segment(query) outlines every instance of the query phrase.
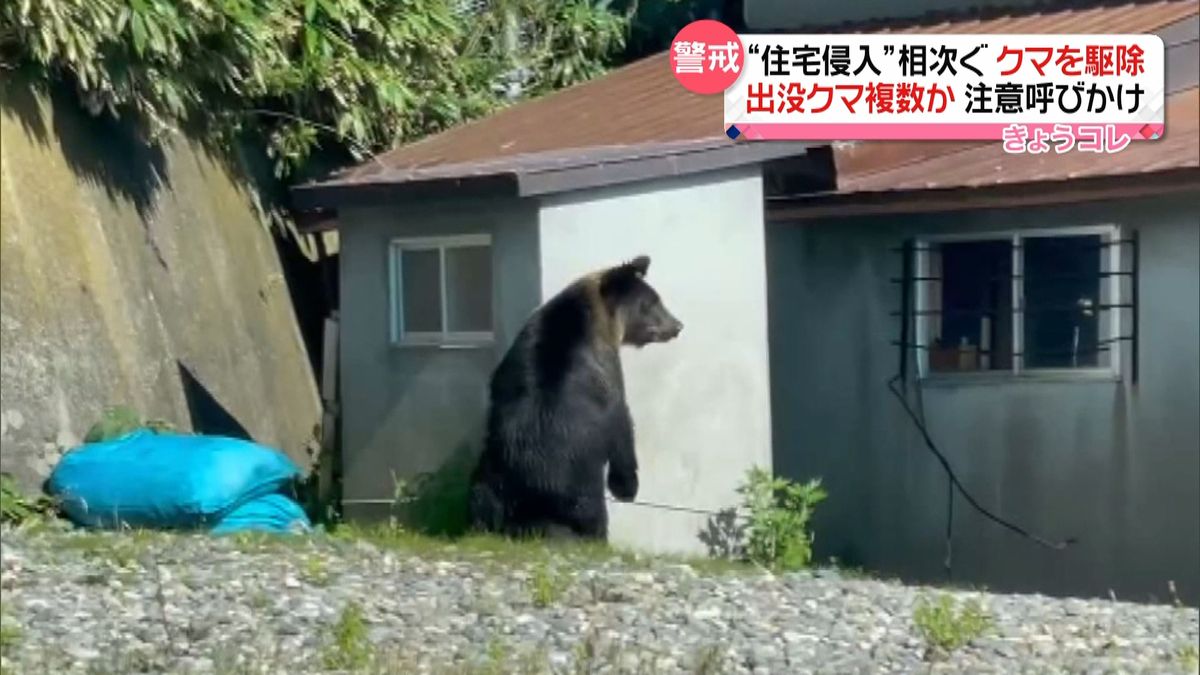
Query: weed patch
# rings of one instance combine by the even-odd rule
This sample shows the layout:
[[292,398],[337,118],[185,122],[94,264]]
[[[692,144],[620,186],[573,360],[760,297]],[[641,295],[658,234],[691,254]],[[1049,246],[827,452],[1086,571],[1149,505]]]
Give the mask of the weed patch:
[[368,638],[367,627],[361,607],[357,603],[351,602],[345,606],[338,620],[333,626],[331,639],[322,656],[322,663],[328,670],[345,671],[353,671],[365,669],[374,659],[374,649]]
[[316,554],[305,557],[300,573],[301,578],[306,582],[315,586],[326,586],[332,581],[332,575],[325,560]]
[[156,541],[161,541],[165,535],[150,530],[130,530],[119,533],[86,532],[63,538],[58,545],[65,549],[79,552],[85,559],[110,563],[119,568],[128,569],[134,568]]
[[928,649],[927,656],[945,655],[958,649],[984,634],[991,627],[991,618],[975,599],[964,601],[960,607],[949,594],[940,594],[935,601],[924,597],[919,599],[913,611],[913,623],[926,642]]
[[21,629],[15,621],[4,615],[0,620],[0,655],[7,657],[19,644],[23,634]]
[[709,645],[698,650],[693,657],[691,672],[697,675],[719,675],[726,672],[729,666],[727,658],[723,650],[714,645]]
[[0,474],[0,520],[6,524],[21,525],[31,524],[53,515],[55,510],[55,505],[53,500],[45,496],[31,497],[25,494],[19,487],[15,479],[10,474]]
[[1200,650],[1196,645],[1192,644],[1180,648],[1177,654],[1177,658],[1182,668],[1188,672],[1195,672],[1200,670]]
[[118,405],[107,408],[102,412],[100,419],[88,429],[83,440],[84,443],[96,443],[115,439],[142,428],[147,429],[155,433],[179,433],[175,426],[167,421],[159,419],[150,419],[143,421],[139,413],[127,406]]
[[569,586],[572,577],[568,574],[555,571],[550,566],[543,562],[535,566],[528,583],[531,599],[535,607],[542,608],[548,607],[558,602]]
[[808,530],[814,507],[826,498],[827,494],[817,479],[801,484],[783,478],[773,477],[766,471],[757,466],[748,471],[747,482],[737,489],[743,497],[743,507],[748,513],[746,553],[750,560],[769,568],[788,571],[805,568],[811,563],[813,536]]

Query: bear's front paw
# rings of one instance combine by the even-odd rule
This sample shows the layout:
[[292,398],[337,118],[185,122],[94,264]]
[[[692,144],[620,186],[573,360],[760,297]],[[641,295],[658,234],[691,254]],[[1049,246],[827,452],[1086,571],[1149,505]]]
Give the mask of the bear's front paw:
[[610,472],[608,476],[608,487],[611,492],[619,501],[630,502],[635,499],[638,489],[638,479],[636,473],[632,473],[626,474],[622,473]]

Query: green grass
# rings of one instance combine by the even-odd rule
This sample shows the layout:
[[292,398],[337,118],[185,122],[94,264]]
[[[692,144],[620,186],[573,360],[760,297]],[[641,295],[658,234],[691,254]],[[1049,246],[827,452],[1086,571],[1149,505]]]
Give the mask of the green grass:
[[926,642],[930,656],[949,654],[984,634],[991,626],[991,618],[975,599],[963,601],[961,608],[950,595],[942,593],[934,601],[924,596],[918,600],[913,611],[913,623]]
[[532,601],[535,607],[545,608],[557,603],[568,589],[572,579],[571,575],[556,570],[544,562],[536,564],[527,583]]
[[220,537],[229,540],[233,547],[242,553],[253,554],[275,551],[285,549],[292,550],[311,546],[315,539],[309,537],[290,534],[271,533],[256,531],[242,531]]
[[604,543],[511,539],[492,535],[472,534],[455,537],[428,535],[389,525],[364,525],[342,524],[332,533],[331,538],[337,542],[365,541],[383,549],[432,560],[467,560],[477,562],[489,561],[504,565],[517,564],[532,564],[558,558],[586,562],[631,561],[633,556],[611,548]]
[[368,667],[376,658],[375,649],[368,639],[366,622],[361,607],[352,601],[345,606],[338,620],[333,627],[330,641],[322,655],[322,663],[329,670],[359,671]]
[[[420,671],[436,675],[547,675],[566,672],[573,675],[630,672],[622,660],[628,650],[617,644],[600,645],[599,635],[593,631],[579,641],[573,651],[574,661],[567,670],[553,667],[547,646],[515,649],[501,639],[492,639],[476,653],[463,655],[457,662],[437,655],[421,659],[401,648],[373,645],[368,638],[368,626],[361,608],[353,603],[346,606],[326,637],[318,662],[321,670],[354,675],[409,675]],[[258,675],[262,673],[310,672],[313,664],[289,664],[280,649],[269,649],[246,658],[234,646],[226,644],[208,653],[215,675]],[[105,654],[91,663],[87,672],[93,675],[122,675],[133,672],[161,672],[170,658],[164,652],[158,655],[118,651]],[[680,664],[686,672],[698,675],[717,675],[731,671],[722,649],[706,645]],[[66,652],[53,650],[43,654],[40,665],[26,661],[20,671],[5,662],[3,672],[61,673],[72,660]],[[661,671],[654,658],[665,654],[639,650],[638,674],[655,675]]]
[[1195,644],[1189,644],[1179,649],[1177,653],[1177,658],[1183,669],[1189,672],[1195,672],[1200,670],[1200,650]]
[[[306,553],[299,574],[310,583],[321,586],[331,581],[320,551],[335,553],[342,548],[363,542],[384,550],[429,561],[454,561],[507,568],[559,564],[581,567],[611,565],[627,569],[658,569],[665,565],[687,566],[700,575],[759,574],[763,571],[753,564],[724,558],[674,555],[642,555],[599,541],[543,539],[515,539],[485,534],[469,534],[456,537],[424,534],[386,523],[367,525],[342,523],[326,533],[320,531],[307,535],[285,535],[254,532],[244,532],[218,537],[214,541],[227,541],[235,550],[248,555],[268,554],[282,550]],[[105,560],[120,568],[131,568],[153,548],[169,549],[173,537],[207,535],[187,533],[173,533],[144,529],[129,529],[118,532],[77,531],[65,536],[48,536],[42,541],[49,546],[77,551],[90,560]]]
[[[619,548],[602,541],[515,538],[473,533],[456,536],[427,534],[387,523],[371,524],[339,523],[327,530],[304,535],[241,532],[217,538],[242,553],[250,555],[268,554],[282,550],[333,550],[363,542],[387,551],[431,561],[457,561],[506,567],[558,562],[583,566],[615,565],[632,569],[647,569],[671,564],[687,566],[699,574],[710,576],[733,574],[759,574],[763,570],[751,563],[723,558],[676,555],[643,555]],[[207,536],[139,529],[129,529],[119,532],[89,531],[45,539],[50,545],[79,551],[87,558],[97,560],[106,559],[120,567],[131,567],[153,544],[169,542],[174,536]],[[311,583],[320,585],[326,582],[320,561],[309,558],[301,572]],[[49,533],[61,528],[28,526],[24,530],[31,534]],[[28,523],[62,523],[56,519],[34,520]]]
[[574,672],[578,675],[589,674],[598,670],[601,665],[607,663],[615,663],[619,661],[619,649],[614,645],[610,645],[605,649],[601,649],[598,634],[593,630],[588,633],[574,649]]
[[249,598],[249,603],[252,608],[259,611],[263,611],[270,607],[272,600],[270,595],[264,590],[260,589],[253,593]]
[[141,415],[131,407],[122,405],[108,407],[102,411],[101,416],[87,431],[83,439],[84,443],[94,443],[112,440],[143,428],[158,434],[173,434],[180,433],[172,423],[166,420],[158,419],[149,419],[143,420]]
[[28,527],[37,526],[48,520],[52,519],[55,509],[55,504],[54,500],[44,495],[30,496],[25,493],[10,474],[0,474],[0,522],[17,526]]
[[0,475],[0,521],[8,523],[19,523],[33,516],[36,512],[33,504],[21,491],[14,480],[9,474]]
[[301,579],[310,584],[316,586],[326,586],[330,584],[332,580],[332,575],[328,569],[328,565],[325,559],[316,554],[309,554],[304,559],[303,565],[300,571]]
[[23,634],[21,629],[14,621],[4,617],[0,622],[0,654],[7,656],[19,644]]
[[454,560],[496,564],[505,566],[546,564],[555,561],[586,565],[615,564],[630,568],[645,569],[668,564],[685,565],[703,575],[746,574],[762,573],[760,569],[750,563],[720,558],[664,555],[644,556],[612,546],[604,541],[514,539],[484,534],[469,534],[458,537],[432,536],[385,524],[373,525],[340,524],[329,537],[336,542],[366,541],[380,548],[430,560]]
[[722,649],[715,645],[711,645],[700,648],[694,656],[690,671],[696,675],[719,675],[726,672],[728,667],[727,658]]
[[87,532],[79,533],[56,540],[55,545],[63,549],[78,551],[85,559],[108,562],[120,568],[128,569],[134,567],[154,544],[167,542],[170,535],[164,533],[148,530],[135,529],[122,532]]
[[543,650],[536,649],[518,653],[502,640],[491,639],[481,659],[470,660],[463,664],[436,672],[457,675],[508,675],[512,673],[520,673],[524,675],[531,675],[544,672],[548,657]]
[[[331,628],[331,633],[321,657],[323,667],[329,670],[366,675],[399,675],[419,671],[417,662],[402,653],[379,649],[369,641],[367,624],[360,606],[351,602],[343,610],[338,620]],[[488,644],[483,653],[460,663],[433,663],[431,672],[437,675],[532,675],[550,672],[549,657],[543,647],[518,652],[500,640],[493,639]]]

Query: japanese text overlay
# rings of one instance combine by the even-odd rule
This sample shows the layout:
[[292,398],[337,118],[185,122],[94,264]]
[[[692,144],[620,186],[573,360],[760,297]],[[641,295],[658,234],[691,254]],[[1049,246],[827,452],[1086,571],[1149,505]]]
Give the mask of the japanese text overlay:
[[1163,134],[1165,99],[1164,46],[1159,36],[1147,35],[768,35],[739,35],[744,51],[739,76],[724,92],[724,122],[730,138],[816,140],[1003,140],[1008,152],[1025,151],[1025,145],[1039,137],[1097,138],[1112,152],[1131,141],[1154,140]]

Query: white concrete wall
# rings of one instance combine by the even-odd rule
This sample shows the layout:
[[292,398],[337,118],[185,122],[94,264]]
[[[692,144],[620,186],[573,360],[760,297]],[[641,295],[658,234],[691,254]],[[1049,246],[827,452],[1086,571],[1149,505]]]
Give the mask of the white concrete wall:
[[[770,468],[772,458],[762,183],[760,168],[756,167],[566,195],[542,203],[539,221],[542,296],[545,301],[578,276],[645,253],[653,259],[647,278],[686,328],[673,343],[623,350],[627,397],[635,424],[640,484],[639,501],[715,510],[736,504],[736,488],[752,465]],[[698,536],[707,518],[641,506],[610,503],[611,543],[649,552],[701,553],[705,550]]]

